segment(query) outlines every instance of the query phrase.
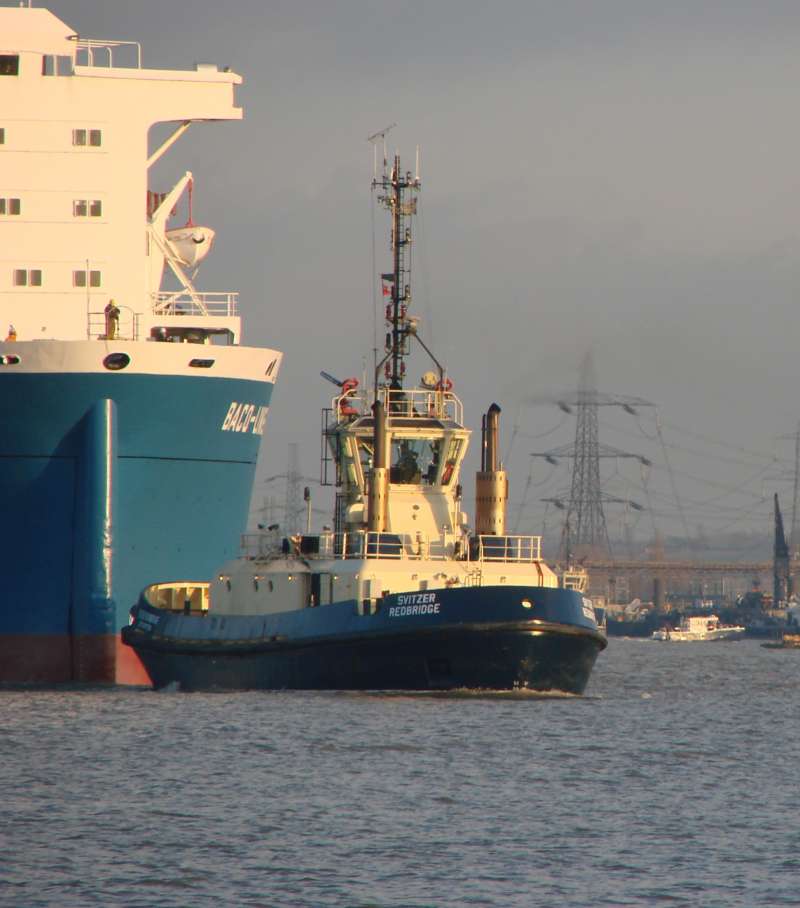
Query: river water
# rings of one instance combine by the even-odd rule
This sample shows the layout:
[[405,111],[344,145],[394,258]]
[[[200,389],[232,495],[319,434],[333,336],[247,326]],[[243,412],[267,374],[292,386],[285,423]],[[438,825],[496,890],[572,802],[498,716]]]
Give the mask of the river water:
[[0,701],[0,906],[92,906],[254,906],[386,908],[441,906],[775,906],[800,904],[800,827],[797,790],[800,753],[800,652],[767,650],[754,641],[679,644],[613,638],[599,660],[585,697],[299,693],[188,694],[118,689],[1,692]]

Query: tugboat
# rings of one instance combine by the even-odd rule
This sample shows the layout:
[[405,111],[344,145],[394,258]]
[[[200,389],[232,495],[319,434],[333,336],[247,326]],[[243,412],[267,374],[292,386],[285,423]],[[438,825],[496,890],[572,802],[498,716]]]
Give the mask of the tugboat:
[[[244,556],[225,565],[210,582],[159,582],[145,589],[131,612],[131,625],[122,630],[123,640],[138,653],[155,687],[176,685],[183,690],[239,689],[441,690],[472,689],[584,692],[596,658],[608,643],[591,602],[570,573],[560,576],[542,560],[540,536],[508,535],[504,524],[509,482],[498,457],[499,407],[494,403],[483,418],[481,468],[476,479],[475,532],[468,531],[459,477],[470,434],[463,421],[463,409],[446,371],[419,335],[419,321],[409,314],[411,221],[421,186],[418,174],[402,171],[398,155],[372,183],[392,219],[393,271],[383,275],[387,328],[385,357],[375,365],[373,388],[367,390],[355,377],[339,381],[323,373],[339,387],[330,407],[323,411],[323,483],[333,465],[337,490],[332,530],[282,538],[276,527],[246,539]],[[417,343],[432,363],[416,387],[405,387],[406,360]]]

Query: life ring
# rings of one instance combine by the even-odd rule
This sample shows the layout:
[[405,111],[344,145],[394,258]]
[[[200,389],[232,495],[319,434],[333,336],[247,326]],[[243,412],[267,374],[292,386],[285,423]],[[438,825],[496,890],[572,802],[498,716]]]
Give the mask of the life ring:
[[436,386],[436,390],[440,391],[449,392],[452,390],[453,384],[452,380],[446,377],[443,381],[439,381]]
[[338,407],[340,417],[346,417],[358,415],[358,410],[350,405],[347,400],[349,395],[358,387],[359,383],[358,379],[352,377],[344,380],[341,384],[341,392]]

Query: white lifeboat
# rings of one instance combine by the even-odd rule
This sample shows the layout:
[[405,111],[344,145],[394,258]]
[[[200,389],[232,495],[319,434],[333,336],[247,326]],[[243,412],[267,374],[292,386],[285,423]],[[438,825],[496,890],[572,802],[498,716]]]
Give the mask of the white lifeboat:
[[215,231],[209,227],[190,224],[182,227],[166,230],[165,236],[174,254],[180,263],[187,267],[193,267],[205,258],[211,250],[215,236]]

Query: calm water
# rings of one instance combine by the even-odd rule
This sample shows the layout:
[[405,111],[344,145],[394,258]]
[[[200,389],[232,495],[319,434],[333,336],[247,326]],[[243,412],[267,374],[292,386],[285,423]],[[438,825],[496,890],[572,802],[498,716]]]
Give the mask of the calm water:
[[764,650],[756,641],[680,644],[614,639],[599,660],[586,698],[300,694],[193,695],[124,690],[0,693],[0,905],[26,908],[37,906],[376,906],[775,906],[800,904],[800,830],[798,786],[800,652]]

